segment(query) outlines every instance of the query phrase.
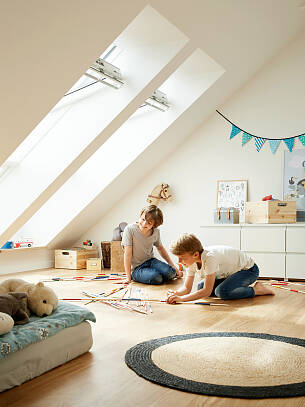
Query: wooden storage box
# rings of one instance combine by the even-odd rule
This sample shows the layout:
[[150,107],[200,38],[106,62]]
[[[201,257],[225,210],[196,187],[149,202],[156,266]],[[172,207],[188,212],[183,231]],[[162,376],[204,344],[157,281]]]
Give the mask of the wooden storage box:
[[102,259],[100,258],[91,258],[87,259],[87,270],[90,271],[101,271],[102,269]]
[[116,272],[123,273],[124,271],[124,251],[120,241],[111,241],[111,270],[112,272]]
[[86,269],[87,265],[87,259],[90,258],[97,257],[99,254],[97,250],[80,249],[76,248],[66,249],[55,250],[55,268],[74,269]]
[[246,223],[296,223],[296,201],[275,201],[268,200],[270,201],[246,202],[245,209],[245,219]]

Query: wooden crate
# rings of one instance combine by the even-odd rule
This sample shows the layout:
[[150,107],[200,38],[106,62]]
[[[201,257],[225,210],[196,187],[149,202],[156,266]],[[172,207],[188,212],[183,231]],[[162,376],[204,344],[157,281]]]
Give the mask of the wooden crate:
[[245,209],[245,219],[246,223],[296,223],[296,201],[269,201],[251,202],[246,202]]
[[124,271],[124,251],[120,241],[111,241],[111,271],[114,272],[118,272],[123,273]]
[[111,246],[109,241],[102,241],[101,243],[101,247],[103,264],[103,268],[109,268],[110,270],[111,264]]
[[80,249],[76,248],[70,249],[59,249],[55,250],[55,268],[74,269],[86,269],[87,265],[87,258],[97,257],[99,254],[97,250]]
[[87,261],[87,270],[92,271],[101,271],[102,269],[102,259],[100,258],[88,258]]

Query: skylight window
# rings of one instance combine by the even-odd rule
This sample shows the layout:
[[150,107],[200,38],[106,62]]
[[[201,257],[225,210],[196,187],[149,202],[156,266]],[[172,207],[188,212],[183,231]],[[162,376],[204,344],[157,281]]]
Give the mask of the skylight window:
[[[2,179],[1,185],[0,239],[7,239],[6,234],[16,231],[17,225],[37,211],[47,195],[46,190],[51,184],[53,192],[65,182],[69,175],[65,171],[68,166],[70,170],[76,171],[83,161],[79,157],[85,149],[87,154],[93,154],[113,133],[142,101],[138,96],[151,82],[159,73],[179,52],[188,43],[188,38],[151,7],[147,5],[113,43],[120,49],[115,48],[109,55],[110,64],[119,67],[125,82],[119,91],[100,84],[90,85],[95,81],[83,75],[75,86],[71,87],[70,92],[82,87],[83,89],[62,98],[50,112],[38,125],[14,153],[14,160],[20,163]],[[107,55],[102,54],[103,59]]]
[[107,187],[152,143],[207,89],[224,73],[224,69],[214,61],[201,50],[197,50],[161,85],[162,92],[159,92],[159,96],[166,93],[171,95],[172,103],[171,109],[165,115],[161,114],[155,109],[148,114],[144,114],[145,110],[139,109],[87,160],[71,177],[35,214],[24,226],[19,232],[22,235],[31,236],[37,245],[47,245]]

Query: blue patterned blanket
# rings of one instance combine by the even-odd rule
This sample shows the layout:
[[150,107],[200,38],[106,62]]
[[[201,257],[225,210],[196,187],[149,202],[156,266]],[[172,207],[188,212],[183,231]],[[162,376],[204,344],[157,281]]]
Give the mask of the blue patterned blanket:
[[0,335],[0,360],[5,358],[8,355],[24,348],[29,345],[43,340],[54,335],[63,329],[76,325],[86,320],[97,322],[94,314],[83,307],[77,306],[66,302],[60,301],[58,307],[50,316],[44,317],[31,316],[29,323],[22,325],[15,325],[11,331],[3,335]]

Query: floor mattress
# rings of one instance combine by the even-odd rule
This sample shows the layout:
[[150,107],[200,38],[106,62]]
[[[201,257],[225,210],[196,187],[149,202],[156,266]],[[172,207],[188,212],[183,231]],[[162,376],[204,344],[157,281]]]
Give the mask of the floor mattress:
[[73,359],[89,351],[93,343],[90,323],[85,321],[73,326],[65,328],[56,334],[47,338],[44,340],[30,345],[23,349],[10,354],[4,359],[0,361],[0,391],[4,391],[13,387],[19,385],[44,373]]

